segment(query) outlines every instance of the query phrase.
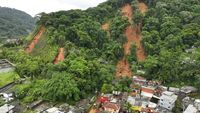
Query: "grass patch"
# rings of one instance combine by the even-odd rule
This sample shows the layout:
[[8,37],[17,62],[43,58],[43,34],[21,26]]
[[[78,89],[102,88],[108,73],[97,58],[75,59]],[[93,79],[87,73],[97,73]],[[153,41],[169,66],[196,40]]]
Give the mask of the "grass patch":
[[9,83],[14,81],[15,80],[19,78],[19,76],[14,72],[10,72],[6,73],[0,73],[0,87],[1,87]]
[[51,44],[49,42],[48,38],[45,33],[44,33],[37,44],[36,45],[31,54],[32,56],[41,58],[42,59],[43,59],[48,62],[52,62],[57,54],[58,48],[58,46]]

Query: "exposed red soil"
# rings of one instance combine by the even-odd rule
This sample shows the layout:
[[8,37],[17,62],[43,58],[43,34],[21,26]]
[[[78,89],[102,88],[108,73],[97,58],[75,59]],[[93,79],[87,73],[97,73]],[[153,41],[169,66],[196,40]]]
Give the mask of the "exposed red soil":
[[[126,76],[130,77],[132,76],[132,72],[130,68],[130,66],[127,59],[125,57],[119,61],[117,65],[116,74],[117,77],[126,77]],[[124,54],[125,56],[129,54],[130,54],[130,48],[133,41],[130,41],[133,39],[129,36],[131,35],[132,37],[133,33],[131,32],[130,31],[132,27],[130,26],[129,25],[126,29],[125,34],[127,38],[127,42],[123,45],[124,49]],[[132,20],[132,7],[128,4],[123,7],[122,8],[122,12],[124,16],[124,17],[128,17],[130,24]]]
[[116,69],[117,67],[116,71],[117,69],[116,73],[116,77],[131,77],[132,75],[132,70],[131,72],[130,67],[127,59],[124,58],[122,59],[118,62]]
[[141,13],[145,13],[146,12],[148,8],[146,4],[142,2],[139,2],[138,7]]
[[127,4],[123,7],[122,7],[121,11],[122,9],[122,13],[124,17],[128,17],[130,24],[132,20],[132,8],[130,4]]
[[104,30],[108,31],[109,29],[109,23],[106,23],[101,26],[103,30]]
[[[138,35],[138,39],[140,40],[137,46],[137,54],[136,52],[137,56],[137,60],[140,61],[144,61],[146,57],[145,54],[144,49],[141,44],[141,40],[142,38],[140,30],[137,31],[139,31]],[[141,2],[139,2],[138,6],[141,13],[145,13],[148,9],[147,5],[145,3]],[[137,29],[141,29],[141,26],[137,26]]]
[[45,31],[45,28],[43,27],[41,27],[38,33],[33,39],[32,41],[25,50],[27,53],[31,53],[35,46],[39,41],[41,37]]
[[54,64],[58,64],[59,62],[64,60],[64,48],[59,48],[58,54],[55,59],[54,62]]
[[105,23],[100,27],[104,30],[107,31],[107,32],[110,38],[109,25],[109,23]]
[[[125,34],[127,38],[127,42],[123,45],[124,49],[124,54],[125,56],[130,54],[130,52],[132,44],[136,44],[136,50],[137,60],[140,61],[144,61],[145,59],[145,55],[144,50],[141,44],[141,35],[139,29],[141,28],[139,27],[129,25],[126,29],[125,32]],[[117,77],[122,77],[126,76],[130,77],[132,76],[132,72],[131,72],[129,64],[127,60],[125,57],[119,61],[117,65],[116,74]],[[132,8],[130,4],[128,4],[123,7],[122,8],[122,12],[124,16],[124,17],[128,17],[130,23],[132,23]],[[147,6],[143,3],[139,3],[139,8],[142,13],[146,12],[147,8]]]

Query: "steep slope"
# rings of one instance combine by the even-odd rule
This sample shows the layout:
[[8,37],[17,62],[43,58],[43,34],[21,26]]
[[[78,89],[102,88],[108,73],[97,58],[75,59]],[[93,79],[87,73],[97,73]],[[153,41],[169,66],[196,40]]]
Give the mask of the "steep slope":
[[39,31],[36,35],[36,37],[35,35],[32,41],[28,46],[25,51],[28,53],[31,53],[34,48],[39,41],[45,31],[45,28],[43,27],[41,27]]
[[26,35],[32,31],[35,25],[35,21],[33,17],[32,17],[26,13],[18,10],[4,7],[0,7],[0,38],[18,38],[19,36]]
[[54,64],[58,64],[59,62],[64,60],[64,48],[59,48],[58,53],[58,54],[55,59],[54,62]]
[[[116,75],[117,77],[121,77],[126,76],[131,77],[132,73],[130,69],[129,63],[125,57],[125,56],[130,55],[130,50],[132,45],[135,44],[136,44],[136,53],[137,59],[138,61],[142,61],[145,60],[145,55],[144,50],[141,44],[141,36],[140,31],[138,34],[138,30],[140,26],[133,26],[131,25],[126,28],[125,33],[127,40],[127,42],[123,45],[124,49],[124,55],[125,55],[123,59],[118,62],[117,66],[117,70]],[[122,12],[125,17],[128,17],[129,21],[129,23],[132,23],[132,14],[133,16],[132,8],[130,4],[126,4],[123,8],[122,6]],[[140,2],[139,2],[138,6],[140,11],[143,13],[146,12],[147,8],[147,7],[144,3]]]
[[[144,61],[146,57],[145,54],[143,46],[141,45],[142,35],[141,37],[141,32],[140,30],[138,34],[137,32],[137,40],[135,40],[136,45],[137,49],[136,56],[137,54],[137,60],[140,61]],[[141,13],[145,13],[146,12],[148,8],[146,4],[142,2],[139,2],[138,7]],[[137,26],[137,29],[142,29],[140,27],[142,26]]]
[[[117,70],[116,75],[118,77],[122,77],[126,76],[130,77],[132,76],[132,72],[131,72],[129,64],[126,58],[125,57],[126,55],[130,54],[130,49],[132,41],[133,43],[131,36],[133,34],[128,34],[133,32],[129,32],[127,31],[131,28],[131,24],[130,26],[128,26],[125,32],[126,38],[127,38],[127,42],[123,45],[124,49],[124,55],[125,55],[124,58],[119,61],[117,65],[117,69],[115,70]],[[128,17],[130,24],[132,20],[132,9],[130,5],[131,4],[128,4],[123,7],[122,8],[122,12],[125,17]]]

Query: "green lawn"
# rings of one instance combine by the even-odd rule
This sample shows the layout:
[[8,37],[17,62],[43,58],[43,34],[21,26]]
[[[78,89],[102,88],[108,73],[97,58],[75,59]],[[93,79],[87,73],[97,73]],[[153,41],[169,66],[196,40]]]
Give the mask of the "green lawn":
[[20,77],[14,72],[9,72],[7,73],[0,73],[0,87],[1,87],[15,80],[16,79]]

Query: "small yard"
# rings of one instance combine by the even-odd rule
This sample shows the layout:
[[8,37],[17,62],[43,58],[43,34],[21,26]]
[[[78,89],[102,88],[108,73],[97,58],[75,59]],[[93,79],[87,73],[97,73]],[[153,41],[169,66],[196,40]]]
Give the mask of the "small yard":
[[1,87],[15,80],[16,79],[20,77],[14,72],[9,72],[7,73],[0,73],[0,87]]

